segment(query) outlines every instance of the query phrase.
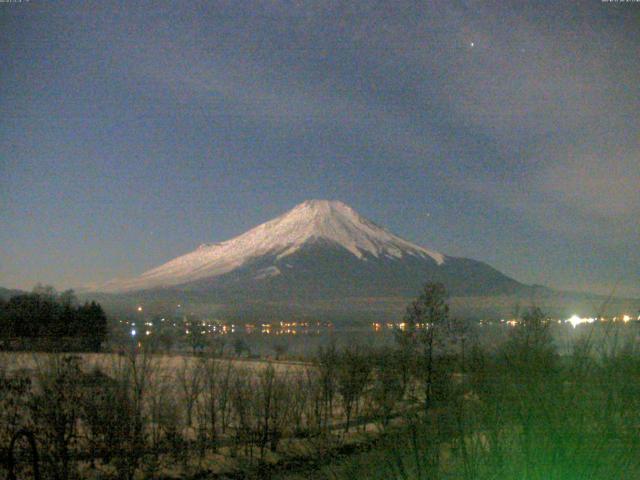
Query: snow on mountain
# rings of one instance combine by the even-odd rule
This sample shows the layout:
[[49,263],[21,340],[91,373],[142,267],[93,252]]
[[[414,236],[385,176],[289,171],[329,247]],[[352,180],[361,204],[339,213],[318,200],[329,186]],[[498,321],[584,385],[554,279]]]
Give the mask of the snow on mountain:
[[[280,259],[290,256],[306,245],[319,241],[329,242],[343,248],[362,261],[366,261],[368,256],[396,259],[411,256],[432,261],[438,266],[444,264],[446,256],[406,241],[361,216],[350,207],[340,201],[310,200],[298,205],[288,212],[272,220],[258,226],[239,236],[225,242],[202,245],[192,252],[174,259],[135,278],[127,280],[115,280],[107,283],[99,290],[109,292],[121,292],[179,285],[207,278],[216,277],[232,271],[259,257],[273,255]],[[256,278],[264,278],[281,274],[276,266],[262,270]]]

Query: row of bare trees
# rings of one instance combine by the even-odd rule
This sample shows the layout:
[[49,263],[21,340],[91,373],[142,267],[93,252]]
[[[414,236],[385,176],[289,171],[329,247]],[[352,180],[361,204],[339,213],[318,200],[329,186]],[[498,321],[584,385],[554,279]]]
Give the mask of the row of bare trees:
[[268,452],[278,452],[282,442],[305,442],[314,448],[328,449],[359,425],[374,422],[383,429],[400,409],[409,383],[401,357],[392,349],[375,351],[357,346],[340,350],[332,345],[321,350],[309,365],[290,365],[263,363],[244,364],[207,355],[168,357],[146,350],[133,350],[124,355],[85,357],[53,354],[34,357],[29,367],[20,371],[4,371],[0,377],[0,446],[5,452],[17,430],[26,428],[35,434],[44,471],[53,478],[65,480],[85,476],[91,470],[120,479],[131,479],[140,471],[152,476],[171,464],[181,465],[185,469],[202,468],[216,455],[231,457],[244,464],[264,459]]

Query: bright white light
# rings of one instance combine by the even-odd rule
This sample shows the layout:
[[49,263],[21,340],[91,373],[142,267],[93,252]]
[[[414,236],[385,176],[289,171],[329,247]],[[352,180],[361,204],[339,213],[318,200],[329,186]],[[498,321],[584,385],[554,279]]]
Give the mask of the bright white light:
[[138,312],[142,312],[143,309],[142,306],[138,306],[137,309]]
[[151,334],[151,331],[148,330],[145,332],[147,336]]
[[136,332],[137,333],[135,329],[132,329],[131,331],[131,335],[132,337],[136,336]]
[[593,318],[583,318],[576,316],[578,315],[573,315],[573,316],[566,320],[566,322],[571,324],[574,329],[577,325],[584,323],[592,323],[596,320]]
[[623,318],[623,322],[625,322],[625,323],[629,322],[631,318],[630,317],[629,315],[624,315]]

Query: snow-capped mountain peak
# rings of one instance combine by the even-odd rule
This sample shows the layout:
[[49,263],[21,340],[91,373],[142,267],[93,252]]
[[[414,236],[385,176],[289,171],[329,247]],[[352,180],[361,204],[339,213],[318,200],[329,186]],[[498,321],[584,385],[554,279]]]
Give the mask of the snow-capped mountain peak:
[[289,245],[284,251],[279,254],[279,259],[296,251],[305,243],[314,239],[324,239],[342,246],[358,258],[362,258],[367,254],[378,257],[385,254],[392,257],[400,258],[405,254],[417,255],[421,256],[428,255],[439,264],[444,263],[444,256],[436,252],[430,251],[397,237],[386,230],[361,216],[352,208],[340,201],[310,200],[300,204],[284,215],[263,225],[266,231],[272,228],[277,232],[277,243]]
[[107,291],[128,291],[177,285],[226,274],[259,257],[273,255],[278,259],[282,259],[294,253],[307,244],[319,241],[325,241],[343,248],[359,259],[366,260],[368,256],[392,258],[401,258],[407,255],[433,260],[439,266],[446,260],[444,255],[418,246],[400,238],[361,216],[349,206],[339,201],[309,200],[298,205],[288,212],[256,227],[237,237],[221,243],[203,244],[192,252],[176,258],[133,279],[109,282],[100,290]]

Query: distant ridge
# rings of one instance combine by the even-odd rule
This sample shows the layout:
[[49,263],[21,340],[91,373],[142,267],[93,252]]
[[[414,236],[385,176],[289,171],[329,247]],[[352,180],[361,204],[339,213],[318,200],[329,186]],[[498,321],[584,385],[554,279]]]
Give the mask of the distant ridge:
[[28,292],[16,289],[9,289],[1,287],[0,288],[0,299],[5,300],[5,301],[9,299],[14,296],[26,293]]

